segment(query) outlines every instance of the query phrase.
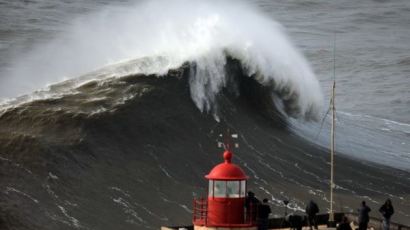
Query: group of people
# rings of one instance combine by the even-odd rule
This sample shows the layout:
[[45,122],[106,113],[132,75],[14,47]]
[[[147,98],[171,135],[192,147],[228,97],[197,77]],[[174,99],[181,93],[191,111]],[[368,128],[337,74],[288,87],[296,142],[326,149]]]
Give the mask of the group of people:
[[[379,212],[383,215],[383,230],[389,230],[390,226],[390,221],[391,217],[394,213],[394,209],[392,203],[390,199],[387,199],[385,203],[379,208]],[[358,210],[358,218],[359,230],[367,230],[369,221],[370,221],[369,213],[372,210],[367,206],[365,201],[361,201],[361,206]],[[317,230],[316,216],[319,211],[316,203],[311,200],[306,208],[306,212],[308,216],[308,222],[311,230],[313,224]],[[342,220],[339,224],[337,230],[352,230],[348,218],[345,216],[343,216]]]
[[[394,209],[392,205],[391,199],[387,199],[383,205],[379,208],[379,212],[382,214],[383,218],[383,229],[385,230],[389,230],[390,226],[390,221],[391,217],[394,213]],[[358,218],[359,226],[359,230],[366,230],[370,219],[369,216],[369,212],[371,212],[371,209],[367,206],[365,201],[362,201],[361,206],[358,210],[359,214],[359,220]]]
[[[390,226],[390,221],[391,217],[394,213],[394,209],[392,203],[390,199],[387,199],[385,203],[379,208],[379,212],[383,215],[383,230],[389,230]],[[361,201],[361,206],[358,210],[358,218],[359,230],[367,230],[368,224],[370,220],[369,213],[372,210],[367,206],[365,201]],[[311,230],[313,224],[317,230],[316,215],[319,211],[317,204],[311,200],[306,208],[306,212],[308,216],[308,223]],[[337,230],[352,230],[348,218],[344,216],[338,226]]]
[[[270,207],[268,203],[268,199],[263,199],[262,203],[256,198],[254,192],[248,192],[245,203],[245,208],[247,212],[246,218],[256,220],[258,224],[258,230],[264,230],[268,229],[269,220],[268,219],[271,211]],[[319,208],[317,204],[312,200],[310,200],[307,205],[305,211],[307,215],[307,221],[310,228],[312,230],[313,228],[318,229],[316,216],[319,212]],[[390,226],[390,219],[394,213],[394,209],[391,200],[387,199],[385,203],[379,208],[379,212],[383,215],[383,230],[389,230]],[[365,201],[362,201],[360,207],[358,211],[359,216],[358,217],[359,230],[367,230],[368,224],[370,220],[369,216],[369,212],[372,210],[367,206]],[[339,230],[352,230],[348,219],[345,215],[339,224],[337,228]]]
[[262,203],[256,198],[254,193],[250,191],[249,191],[245,201],[246,218],[249,220],[253,221],[257,221],[258,226],[258,230],[266,230],[268,229],[269,221],[269,216],[271,212],[271,209],[268,203],[268,199],[267,198],[263,199]]

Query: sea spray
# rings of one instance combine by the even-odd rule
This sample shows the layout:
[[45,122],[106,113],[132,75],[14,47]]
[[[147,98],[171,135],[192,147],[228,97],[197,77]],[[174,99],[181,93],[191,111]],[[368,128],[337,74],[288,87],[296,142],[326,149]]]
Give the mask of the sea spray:
[[[309,65],[303,57],[294,47],[284,33],[282,26],[253,6],[241,1],[200,1],[174,0],[172,1],[146,1],[126,8],[109,6],[105,10],[76,19],[65,32],[46,44],[39,45],[24,56],[16,60],[5,80],[0,83],[1,91],[5,94],[0,96],[14,96],[43,87],[47,84],[77,77],[85,73],[114,64],[128,66],[117,72],[117,68],[107,68],[110,72],[94,72],[95,76],[118,77],[135,74],[152,74],[163,75],[170,69],[177,68],[186,62],[195,63],[196,68],[191,77],[190,82],[192,99],[201,111],[209,111],[213,109],[216,96],[222,88],[227,86],[224,66],[228,56],[238,59],[249,76],[254,77],[263,85],[272,88],[272,97],[278,97],[286,103],[292,103],[293,109],[288,111],[288,115],[295,117],[314,118],[318,116],[323,101],[319,85]],[[148,62],[139,63],[138,59],[150,58],[149,67],[142,66]]]

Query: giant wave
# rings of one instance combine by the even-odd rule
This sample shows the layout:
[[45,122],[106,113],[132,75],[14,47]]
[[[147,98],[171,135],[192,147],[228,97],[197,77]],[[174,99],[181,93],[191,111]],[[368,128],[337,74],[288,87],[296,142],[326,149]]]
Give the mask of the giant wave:
[[[70,79],[92,70],[97,70],[104,66],[115,66],[115,68],[107,67],[75,80],[78,85],[84,83],[81,79],[120,77],[135,74],[154,74],[158,76],[164,75],[168,70],[179,68],[185,62],[195,63],[196,67],[190,78],[191,97],[201,111],[216,111],[216,96],[229,82],[226,75],[225,66],[229,57],[239,60],[247,75],[256,79],[261,84],[271,89],[273,101],[290,116],[317,119],[322,103],[322,97],[319,85],[308,63],[291,43],[280,25],[251,5],[244,2],[219,1],[207,1],[209,2],[177,0],[178,1],[152,1],[140,3],[127,9],[119,7],[87,16],[77,20],[59,37],[49,43],[37,46],[23,58],[19,58],[1,85],[2,93],[8,96],[25,93],[29,90],[40,88],[47,83]],[[54,94],[45,89],[25,98],[43,98]],[[69,92],[70,88],[63,91]]]

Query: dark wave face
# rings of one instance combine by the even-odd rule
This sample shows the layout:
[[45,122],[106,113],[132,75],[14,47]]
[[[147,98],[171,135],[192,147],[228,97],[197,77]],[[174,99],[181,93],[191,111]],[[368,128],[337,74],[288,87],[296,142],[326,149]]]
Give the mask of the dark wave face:
[[[23,103],[3,111],[0,117],[0,229],[158,229],[160,225],[190,224],[192,197],[205,195],[207,183],[204,177],[214,165],[222,161],[221,152],[216,146],[219,134],[229,128],[239,134],[240,148],[236,150],[233,160],[250,176],[249,187],[260,198],[266,197],[270,199],[274,214],[281,215],[284,209],[282,200],[289,199],[292,212],[302,213],[309,198],[318,201],[321,211],[325,213],[328,206],[328,191],[329,159],[327,151],[295,135],[288,130],[286,111],[291,110],[292,100],[284,101],[282,111],[273,105],[272,100],[276,100],[269,86],[265,86],[247,74],[240,61],[228,57],[224,70],[230,83],[216,95],[217,106],[213,112],[201,112],[191,98],[191,88],[192,74],[198,71],[196,63],[186,63],[179,68],[169,71],[163,76],[141,75],[90,81],[75,88],[73,92],[54,97]],[[355,211],[361,200],[366,200],[373,210],[371,214],[377,217],[377,209],[387,197],[391,198],[396,210],[394,220],[409,224],[410,176],[408,172],[336,156],[336,188],[335,203],[337,211]],[[50,89],[64,88],[65,82]]]

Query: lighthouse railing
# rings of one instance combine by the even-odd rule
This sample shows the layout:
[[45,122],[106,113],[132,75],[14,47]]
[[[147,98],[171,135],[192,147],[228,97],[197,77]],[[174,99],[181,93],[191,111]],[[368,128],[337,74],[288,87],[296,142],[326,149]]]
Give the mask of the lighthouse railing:
[[203,198],[197,198],[193,200],[193,223],[197,225],[206,225],[207,223],[207,211],[208,213],[207,206],[207,199]]
[[[193,223],[194,225],[203,226],[207,226],[208,224],[208,199],[206,198],[200,197],[202,198],[194,198],[193,201]],[[243,215],[244,219],[241,223],[233,224],[229,224],[232,226],[255,226],[257,223],[258,210],[259,204],[255,203],[250,203],[247,207],[243,206]]]

